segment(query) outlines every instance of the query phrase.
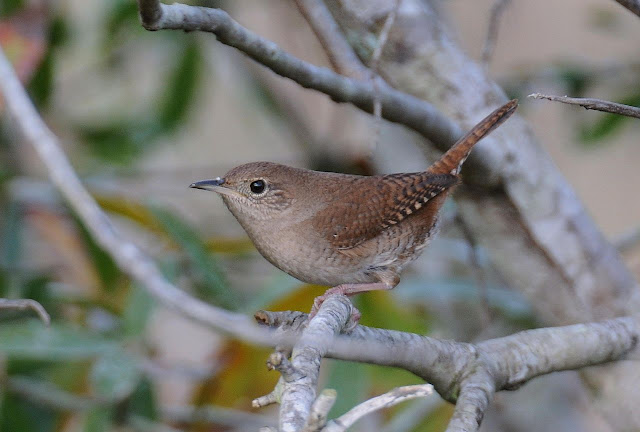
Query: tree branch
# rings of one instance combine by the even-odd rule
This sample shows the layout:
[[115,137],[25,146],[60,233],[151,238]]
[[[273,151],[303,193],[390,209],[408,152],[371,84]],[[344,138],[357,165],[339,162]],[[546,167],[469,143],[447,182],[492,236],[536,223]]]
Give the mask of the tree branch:
[[285,355],[278,351],[271,356],[269,364],[282,374],[280,394],[280,413],[279,426],[281,432],[292,432],[301,431],[309,421],[313,404],[316,397],[316,390],[321,360],[333,344],[334,337],[340,334],[348,324],[353,312],[353,307],[350,301],[344,296],[330,296],[322,305],[317,314],[306,326],[301,332],[298,340],[293,349],[290,363]]
[[[478,428],[495,392],[503,390],[514,390],[535,377],[557,371],[572,370],[629,358],[638,354],[638,341],[640,337],[640,317],[634,316],[609,320],[603,322],[524,331],[510,336],[489,340],[475,344],[439,340],[409,333],[358,326],[351,333],[340,336],[341,344],[330,346],[326,352],[326,356],[335,359],[356,361],[403,368],[430,382],[444,399],[456,403],[456,409],[448,431],[474,431]],[[306,314],[285,312],[261,312],[260,323],[299,333],[303,331]],[[329,422],[325,430],[331,430],[341,424]]]
[[629,10],[633,13],[640,17],[640,0],[614,0],[618,3]]
[[[317,90],[328,95],[336,102],[347,102],[369,113],[373,113],[376,91],[371,82],[349,78],[338,74],[326,68],[319,67],[303,61],[284,51],[274,43],[244,28],[223,11],[218,9],[190,6],[177,3],[171,5],[163,4],[153,0],[139,0],[142,23],[147,30],[157,30],[166,29],[192,31],[203,31],[215,34],[221,43],[236,48],[279,75],[291,79],[303,87]],[[382,117],[390,121],[407,126],[429,139],[449,147],[462,135],[461,129],[431,105],[424,101],[384,85],[379,87],[379,95],[382,106]]]
[[186,424],[200,424],[205,423],[211,425],[217,425],[231,427],[237,430],[255,430],[262,426],[275,426],[273,418],[265,415],[261,415],[224,407],[214,406],[164,406],[160,408],[161,417],[171,423]]
[[396,405],[407,400],[428,396],[432,394],[434,390],[432,386],[428,384],[424,385],[416,385],[400,387],[389,392],[370,399],[356,406],[341,416],[329,422],[323,432],[341,432],[345,431],[361,418],[376,411]]
[[527,96],[534,99],[545,99],[572,105],[582,106],[584,108],[588,110],[595,110],[615,114],[636,118],[640,118],[640,108],[636,107],[612,102],[593,98],[576,98],[565,96],[546,95],[539,93],[534,93]]
[[489,24],[486,37],[481,56],[481,61],[485,68],[488,68],[495,49],[499,30],[500,19],[512,0],[496,0],[494,4],[492,5],[490,13]]
[[42,305],[38,302],[34,300],[30,299],[6,299],[0,298],[0,310],[25,310],[29,309],[35,312],[44,324],[48,326],[50,325],[50,316]]
[[370,64],[370,71],[371,79],[374,89],[374,105],[373,109],[374,123],[373,143],[372,150],[374,150],[378,143],[380,132],[382,107],[379,94],[380,81],[383,79],[378,79],[378,64],[383,51],[396,18],[398,10],[400,6],[401,0],[396,0],[393,8],[388,14],[378,37],[373,53]]
[[[274,343],[273,335],[253,323],[248,317],[213,306],[196,299],[177,288],[166,280],[151,258],[142,252],[137,246],[120,235],[111,222],[82,184],[66,156],[60,147],[57,137],[50,131],[37,112],[4,54],[0,49],[0,90],[3,96],[5,105],[28,143],[33,146],[47,169],[52,181],[85,225],[96,241],[115,261],[122,270],[148,290],[148,292],[165,306],[181,314],[213,328],[257,344],[270,345]],[[153,9],[147,12],[153,16]]]
[[369,71],[358,58],[351,47],[344,38],[340,28],[329,11],[321,0],[294,0],[299,10],[310,25],[316,36],[324,48],[326,53],[333,68],[341,74],[352,78],[356,78],[365,81],[370,75]]

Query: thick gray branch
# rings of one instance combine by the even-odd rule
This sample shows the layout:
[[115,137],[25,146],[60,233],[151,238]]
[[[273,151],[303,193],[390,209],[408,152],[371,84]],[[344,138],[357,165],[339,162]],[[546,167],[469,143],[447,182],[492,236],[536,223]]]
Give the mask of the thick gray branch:
[[[442,397],[457,404],[449,431],[476,430],[495,392],[502,390],[513,390],[535,377],[557,371],[572,370],[628,358],[629,354],[638,355],[638,342],[640,335],[640,318],[634,316],[609,320],[604,322],[531,330],[474,344],[440,340],[408,333],[358,326],[350,333],[339,337],[340,343],[327,348],[326,356],[331,358],[399,367],[410,371],[433,384]],[[305,325],[304,314],[284,312],[262,312],[260,321],[264,324],[284,327],[288,331],[301,332]]]
[[[316,398],[316,391],[321,361],[332,344],[334,337],[340,334],[347,324],[353,311],[352,303],[344,296],[331,296],[324,302],[316,315],[301,332],[300,338],[293,348],[291,362],[287,367],[280,368],[276,367],[282,374],[284,383],[280,402],[281,406],[279,423],[281,432],[294,432],[302,430],[310,417],[312,404]],[[280,360],[286,361],[286,356]]]
[[331,347],[337,344],[348,350],[347,341],[335,339],[347,326],[351,325],[350,320],[354,310],[352,304],[345,296],[337,295],[328,298],[322,305],[315,318],[309,322],[307,315],[300,312],[275,312],[261,311],[256,314],[256,320],[264,325],[275,327],[277,333],[296,334],[300,335],[291,351],[291,361],[288,360],[288,350],[279,347],[270,357],[267,364],[270,369],[277,369],[281,374],[281,378],[272,392],[253,401],[253,407],[260,407],[279,402],[281,405],[280,409],[279,428],[280,432],[315,431],[326,422],[326,414],[335,399],[335,393],[332,398],[325,393],[321,400],[316,400],[316,391],[321,361]]

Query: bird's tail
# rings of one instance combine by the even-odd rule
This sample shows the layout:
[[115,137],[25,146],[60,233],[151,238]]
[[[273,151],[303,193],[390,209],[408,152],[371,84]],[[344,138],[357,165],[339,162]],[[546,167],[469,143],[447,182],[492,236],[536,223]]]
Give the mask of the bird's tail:
[[455,143],[439,160],[429,167],[428,172],[434,174],[451,174],[458,175],[463,164],[474,145],[505,121],[513,114],[518,105],[518,101],[514,99],[494,111],[486,117],[462,138]]

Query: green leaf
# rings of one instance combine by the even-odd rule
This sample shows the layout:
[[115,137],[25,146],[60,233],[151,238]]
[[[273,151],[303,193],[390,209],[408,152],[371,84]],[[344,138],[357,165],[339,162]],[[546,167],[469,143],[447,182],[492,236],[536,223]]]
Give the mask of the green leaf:
[[129,399],[129,412],[132,414],[136,414],[151,420],[158,418],[158,414],[152,382],[148,378],[143,377],[136,389]]
[[158,122],[164,133],[173,131],[187,115],[188,109],[194,100],[202,64],[202,55],[198,44],[196,38],[188,38],[182,50],[182,55],[175,68],[170,75],[167,84],[163,87],[166,89],[164,94],[159,102]]
[[127,337],[138,337],[142,335],[145,329],[152,312],[154,303],[153,299],[147,291],[134,284],[129,291],[127,304],[122,317],[124,332]]
[[49,28],[49,36],[48,34],[49,42],[52,47],[59,47],[63,45],[69,38],[69,30],[66,22],[62,17],[57,17],[53,19]]
[[105,31],[106,40],[105,41],[106,48],[109,48],[115,45],[116,38],[122,30],[127,30],[127,32],[138,31],[142,32],[143,30],[139,22],[137,2],[129,0],[118,0],[110,2],[112,7],[108,15]]
[[90,382],[94,394],[102,398],[111,401],[121,400],[131,394],[138,385],[141,375],[140,366],[136,358],[121,350],[113,350],[101,356],[93,365],[90,375]]
[[5,17],[10,15],[14,13],[19,10],[23,6],[24,0],[3,0],[0,4],[0,17]]
[[100,407],[91,410],[88,414],[85,422],[83,432],[108,432],[112,430],[112,424],[113,410],[109,407]]
[[591,77],[588,73],[581,69],[573,66],[568,66],[565,68],[560,70],[558,76],[559,80],[563,82],[566,87],[566,93],[575,97],[582,97],[585,91],[591,83]]
[[56,415],[50,410],[35,404],[17,395],[6,393],[3,399],[0,414],[0,431],[5,431],[9,432],[18,431],[23,432],[54,432],[56,425]]
[[187,256],[192,269],[201,282],[195,284],[199,297],[229,309],[237,309],[238,302],[230,289],[225,277],[214,258],[208,251],[206,245],[198,234],[179,218],[166,210],[153,206],[149,208],[154,216],[166,231],[169,236],[183,249]]
[[22,245],[22,220],[23,216],[22,205],[12,200],[6,207],[6,213],[4,219],[4,226],[2,230],[3,233],[1,243],[2,258],[1,263],[5,268],[12,269],[17,268],[20,260]]
[[39,320],[31,320],[26,322],[14,323],[7,323],[0,326],[0,352],[11,357],[38,360],[47,360],[58,361],[87,359],[107,353],[117,348],[116,343],[105,339],[100,335],[81,328],[68,325],[54,324],[47,329]]
[[[126,122],[116,121],[106,125],[86,126],[80,129],[79,133],[86,142],[93,154],[105,160],[119,164],[125,164],[130,162],[142,154],[143,148],[143,143],[139,142],[134,139],[131,131],[132,127]],[[140,125],[138,127],[145,127]]]
[[44,107],[49,101],[53,90],[54,68],[54,56],[57,48],[63,44],[68,38],[68,29],[65,21],[60,18],[55,18],[49,26],[48,43],[49,43],[47,51],[29,83],[28,87],[29,93],[37,107]]
[[87,249],[105,290],[112,293],[117,285],[117,281],[123,276],[119,268],[109,254],[102,249],[95,241],[93,236],[89,233],[81,220],[74,215],[73,219],[80,233],[83,241]]

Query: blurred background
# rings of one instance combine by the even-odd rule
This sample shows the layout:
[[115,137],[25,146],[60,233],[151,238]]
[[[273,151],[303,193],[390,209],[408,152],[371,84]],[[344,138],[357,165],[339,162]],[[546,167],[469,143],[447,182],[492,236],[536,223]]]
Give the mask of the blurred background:
[[[396,146],[397,136],[413,136],[404,128],[382,123],[378,136],[371,117],[278,77],[206,34],[145,31],[140,25],[134,0],[0,0],[0,43],[49,126],[61,139],[74,166],[95,198],[123,231],[155,257],[170,281],[205,301],[249,315],[260,309],[306,311],[325,287],[304,285],[273,267],[260,256],[216,195],[187,188],[192,181],[219,176],[242,162],[266,160],[315,169],[366,174],[421,170],[430,164],[420,147]],[[36,298],[53,315],[49,330],[27,312],[0,312],[0,431],[250,431],[275,422],[275,409],[251,410],[251,400],[272,390],[278,372],[266,372],[267,351],[225,338],[162,308],[126,277],[88,235],[86,229],[52,187],[37,156],[19,136],[0,104],[0,298]],[[640,145],[640,121],[525,98],[531,92],[601,98],[638,106],[640,98],[640,20],[611,0],[513,1],[504,14],[490,72],[511,96],[521,99],[520,114],[527,119],[562,172],[566,175],[605,234],[620,246],[625,262],[640,276],[640,248],[630,240],[640,227]],[[455,222],[455,203],[447,204],[443,231],[392,292],[371,292],[356,298],[363,324],[467,341],[496,337],[538,325],[526,301],[493,271],[480,245],[474,248]],[[582,385],[574,371],[537,379],[514,393],[499,395],[483,426],[483,431],[601,430],[574,390]],[[223,8],[237,21],[304,60],[328,67],[324,52],[292,2],[284,0],[202,1],[188,3]],[[320,387],[336,388],[339,396],[331,416],[339,415],[368,397],[420,380],[405,371],[325,360]],[[434,396],[364,418],[353,430],[439,431],[445,428],[453,407]],[[440,1],[469,56],[480,58],[492,0],[445,0]]]

